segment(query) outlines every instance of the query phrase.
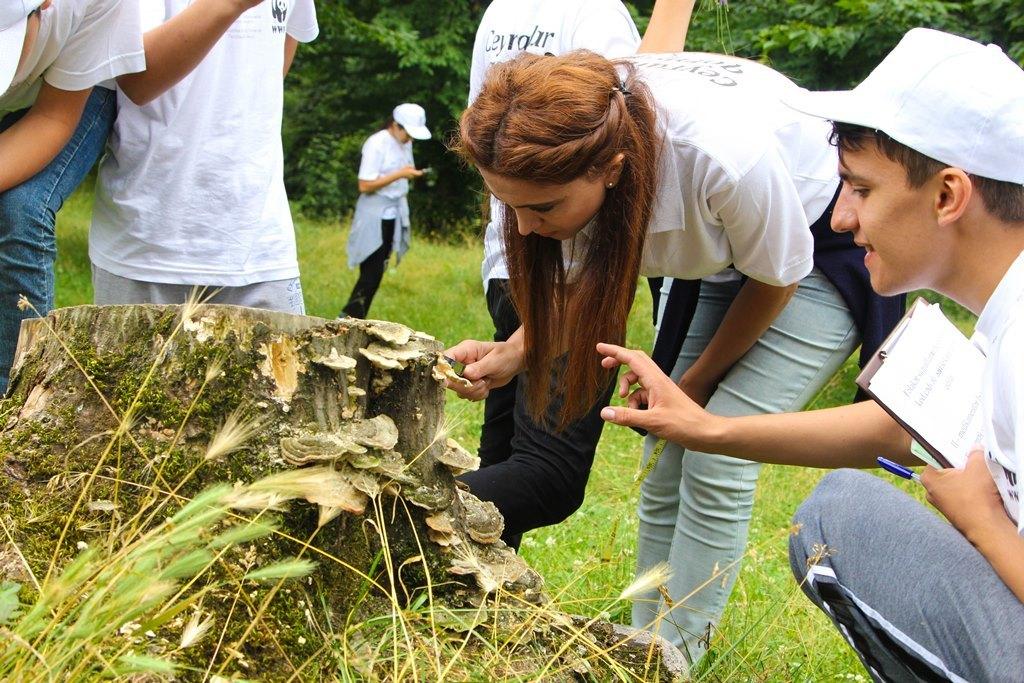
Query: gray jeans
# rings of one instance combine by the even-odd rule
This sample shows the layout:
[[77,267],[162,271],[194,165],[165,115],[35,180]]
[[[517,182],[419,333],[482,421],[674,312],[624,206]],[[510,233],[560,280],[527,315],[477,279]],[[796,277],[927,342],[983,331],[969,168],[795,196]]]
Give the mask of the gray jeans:
[[838,470],[827,475],[794,515],[799,530],[790,538],[790,558],[793,571],[805,593],[831,617],[876,681],[965,680],[980,682],[1024,681],[1024,606],[1000,579],[982,555],[943,518],[877,476],[854,470]]
[[227,304],[299,314],[305,313],[301,284],[299,278],[262,282],[236,287],[199,286],[145,282],[121,277],[92,264],[92,276],[95,305],[138,304],[180,304],[185,302],[194,289],[198,292],[199,300],[204,303]]
[[[760,464],[717,454],[690,451],[670,443],[640,488],[637,574],[661,562],[668,562],[673,573],[666,588],[674,605],[670,610],[656,590],[640,596],[633,602],[632,619],[633,627],[653,629],[682,650],[694,664],[706,653],[710,632],[721,616],[738,573],[745,550],[755,490]],[[802,282],[787,306],[750,350],[733,367],[721,381],[706,407],[713,415],[734,416],[799,410],[824,386],[860,342],[853,318],[836,289],[816,267]],[[671,377],[678,380],[705,348],[741,287],[740,281],[715,283],[703,282],[696,314]],[[649,436],[645,445],[645,463],[655,440]]]

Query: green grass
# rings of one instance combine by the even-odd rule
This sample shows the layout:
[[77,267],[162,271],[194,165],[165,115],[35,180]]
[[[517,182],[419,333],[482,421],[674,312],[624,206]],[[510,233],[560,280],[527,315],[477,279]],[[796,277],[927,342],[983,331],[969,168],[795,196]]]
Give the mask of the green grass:
[[[861,666],[824,616],[805,599],[792,579],[788,565],[786,541],[792,512],[818,481],[824,472],[768,465],[762,470],[745,562],[712,649],[698,673],[702,680],[813,681],[824,680],[866,680]],[[628,623],[627,606],[613,599],[633,578],[636,528],[634,479],[641,453],[640,439],[630,430],[608,427],[600,444],[583,508],[562,524],[527,534],[521,553],[545,576],[549,590],[567,611],[591,616],[614,605],[610,618]],[[487,338],[492,331],[479,280],[480,244],[446,245],[416,239],[405,261],[387,273],[372,309],[371,316],[400,322],[451,344],[466,338]],[[296,219],[301,271],[308,314],[334,318],[346,299],[357,274],[345,266],[345,230],[341,225]],[[69,201],[58,222],[57,305],[62,306],[90,303],[92,295],[86,246],[91,196],[80,192]],[[452,399],[446,408],[453,435],[469,449],[476,448],[483,405]],[[627,334],[629,345],[647,349],[651,347],[650,300],[646,287],[640,287]],[[816,408],[846,402],[852,395],[856,366],[850,361],[814,401]],[[968,313],[944,303],[947,312],[967,332],[973,323]]]

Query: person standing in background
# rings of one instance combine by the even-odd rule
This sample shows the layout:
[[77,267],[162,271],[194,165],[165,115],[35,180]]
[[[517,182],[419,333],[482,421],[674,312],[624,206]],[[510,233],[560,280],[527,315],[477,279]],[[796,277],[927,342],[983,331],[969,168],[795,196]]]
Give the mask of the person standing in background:
[[411,242],[411,224],[407,197],[410,179],[421,177],[425,171],[416,169],[412,149],[412,140],[428,140],[431,136],[423,107],[412,103],[404,103],[395,107],[392,114],[379,131],[369,137],[363,145],[358,177],[358,197],[347,246],[349,268],[359,267],[359,277],[342,312],[343,316],[365,318],[383,277],[390,256],[393,251],[400,262]]

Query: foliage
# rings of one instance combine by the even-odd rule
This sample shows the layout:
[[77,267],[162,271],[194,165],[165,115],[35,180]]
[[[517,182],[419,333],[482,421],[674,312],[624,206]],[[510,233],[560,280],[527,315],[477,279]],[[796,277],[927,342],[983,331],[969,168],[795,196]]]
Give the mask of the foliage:
[[[285,133],[286,169],[290,195],[309,216],[338,219],[352,209],[356,195],[356,173],[362,141],[382,123],[394,105],[409,100],[424,105],[434,140],[415,143],[416,164],[436,169],[432,187],[418,181],[410,194],[415,231],[439,236],[479,231],[480,181],[446,150],[446,142],[455,128],[466,98],[473,37],[486,0],[385,0],[332,0],[318,5],[321,36],[301,50],[287,82]],[[739,0],[729,3],[702,0],[688,38],[688,49],[730,53],[765,61],[811,89],[846,88],[863,78],[911,27],[929,26],[1000,44],[1017,60],[1024,60],[1024,3],[1015,0]],[[627,3],[642,32],[654,0]]]
[[944,0],[800,0],[746,0],[732,3],[724,17],[705,12],[697,15],[688,42],[689,49],[728,52],[766,62],[811,89],[842,89],[856,84],[872,69],[909,29],[922,26],[945,30],[979,40],[997,42],[1019,61],[1024,59],[1024,6],[1011,0],[955,2]]

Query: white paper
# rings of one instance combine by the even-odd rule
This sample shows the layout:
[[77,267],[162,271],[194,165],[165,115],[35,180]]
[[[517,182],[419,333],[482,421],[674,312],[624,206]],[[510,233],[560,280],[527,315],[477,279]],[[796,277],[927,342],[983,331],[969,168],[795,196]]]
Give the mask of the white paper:
[[955,467],[962,467],[972,445],[982,441],[981,390],[982,374],[985,363],[984,355],[950,322],[944,317],[939,306],[934,304],[917,304],[904,330],[884,350],[886,358],[869,383],[870,391],[886,406],[920,435],[922,439],[935,448]]

